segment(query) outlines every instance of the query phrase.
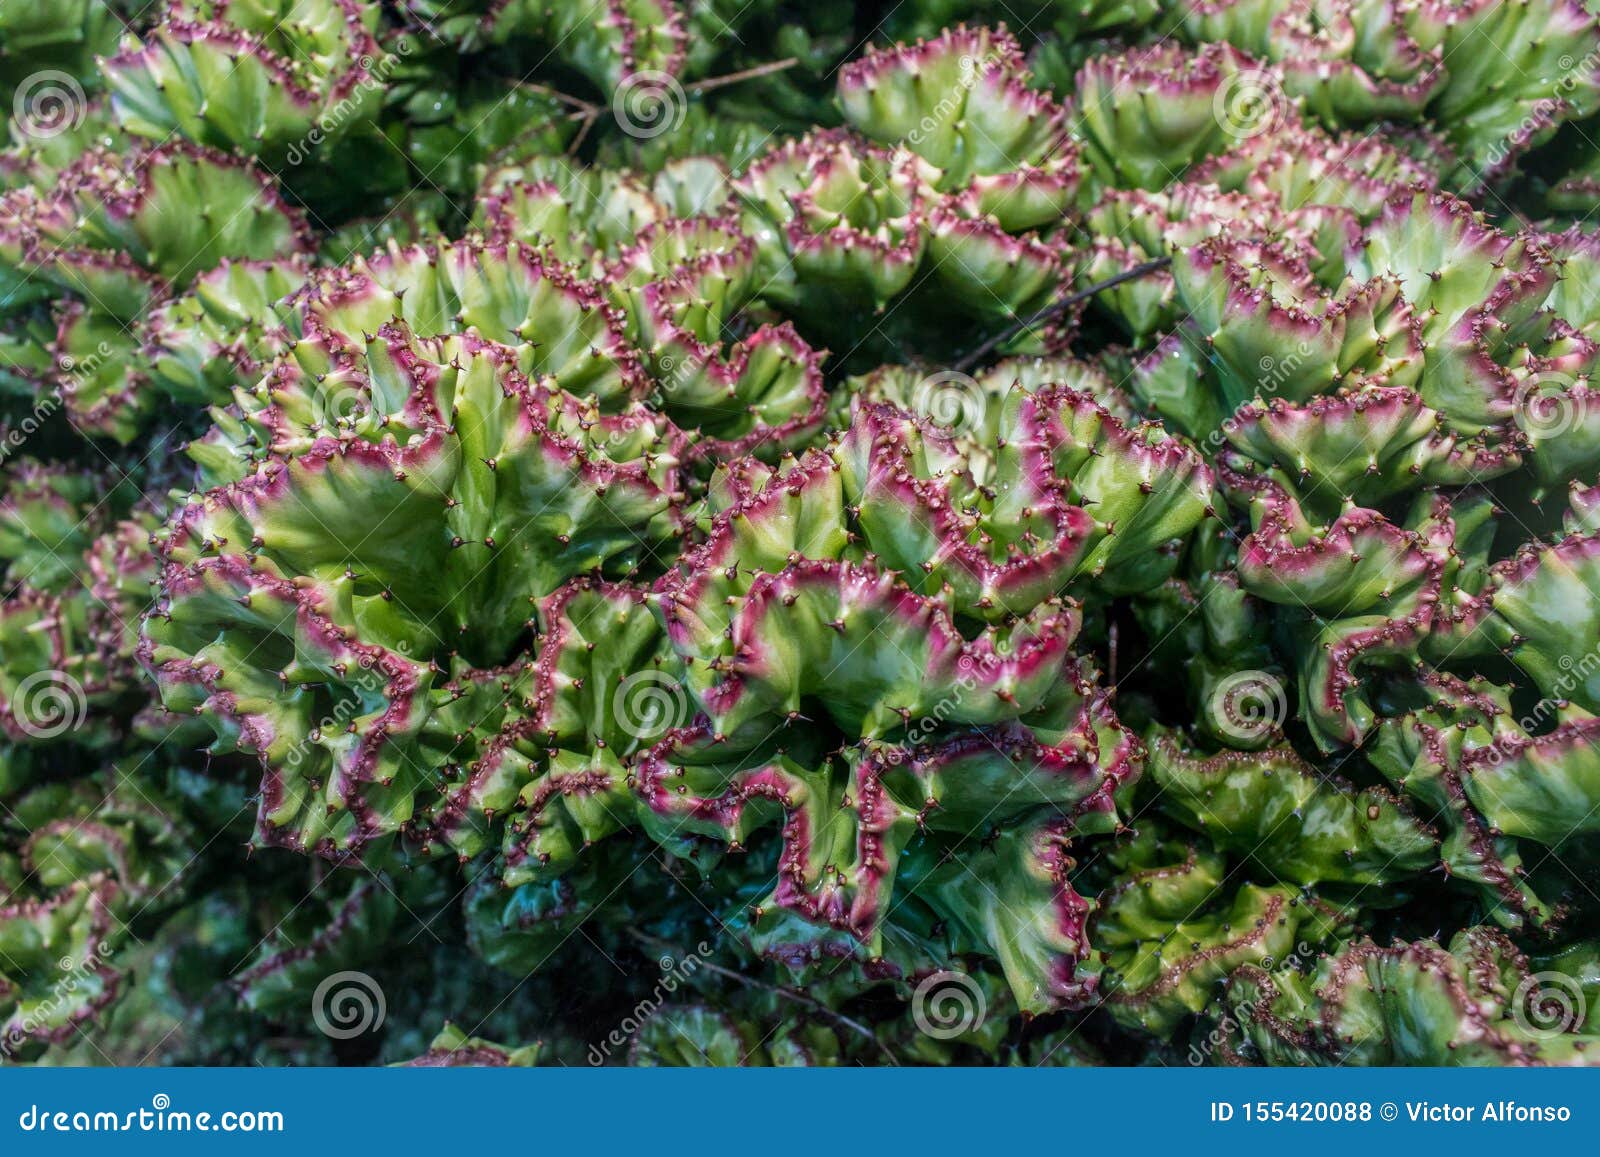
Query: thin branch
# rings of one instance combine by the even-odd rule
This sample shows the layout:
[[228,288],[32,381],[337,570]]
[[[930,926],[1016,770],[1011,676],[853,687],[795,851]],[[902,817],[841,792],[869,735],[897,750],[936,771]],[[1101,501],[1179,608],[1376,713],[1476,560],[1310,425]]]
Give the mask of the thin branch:
[[513,87],[539,93],[550,97],[576,110],[577,114],[590,116],[597,115],[600,110],[598,105],[542,84],[523,80],[510,79],[509,82]]
[[[540,83],[507,78],[512,87],[538,93],[550,97],[571,110],[563,119],[580,122],[579,130],[566,150],[566,156],[574,156],[607,108],[603,105],[592,102]],[[684,86],[684,93],[702,93],[747,80],[784,71],[798,64],[798,58],[791,57],[721,76],[709,78]]]
[[685,91],[691,93],[707,92],[718,88],[767,75],[788,70],[799,63],[798,58],[790,57],[721,76],[704,79],[684,86]]
[[989,339],[954,364],[954,370],[964,373],[969,371],[997,348],[1038,324],[1052,319],[1074,305],[1125,282],[1139,278],[1170,265],[1172,259],[1169,255],[1142,263],[1104,280],[1093,284],[1045,307]]
[[[869,1027],[854,1019],[837,1012],[804,993],[784,986],[775,985],[748,976],[710,961],[699,959],[699,966],[744,985],[774,994],[812,1009],[821,1015],[855,1032],[875,1044],[891,1063],[898,1066],[899,1062],[892,1050]],[[629,934],[642,943],[658,948],[681,952],[681,948],[664,939],[647,934],[635,929],[629,929]]]
[[583,115],[581,127],[567,148],[565,155],[570,157],[575,155],[598,119],[600,109],[596,109],[591,112]]

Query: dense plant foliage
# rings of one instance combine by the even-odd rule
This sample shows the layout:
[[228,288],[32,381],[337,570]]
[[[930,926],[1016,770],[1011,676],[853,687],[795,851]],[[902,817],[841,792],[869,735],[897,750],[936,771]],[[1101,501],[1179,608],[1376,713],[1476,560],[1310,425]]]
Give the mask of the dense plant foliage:
[[1600,1027],[1600,412],[1589,381],[1600,360],[1600,20],[1577,0],[1337,0],[839,4],[697,0],[181,0],[159,7],[21,0],[0,12],[0,76],[13,95],[0,188],[0,1057],[19,1063],[806,1064],[1585,1064]]

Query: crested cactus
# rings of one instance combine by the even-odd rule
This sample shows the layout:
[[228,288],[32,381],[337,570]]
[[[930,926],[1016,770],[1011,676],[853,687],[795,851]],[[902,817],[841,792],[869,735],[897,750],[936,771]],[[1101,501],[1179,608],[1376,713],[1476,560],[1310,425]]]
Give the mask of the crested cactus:
[[0,1062],[698,1066],[1588,1063],[1596,982],[1600,703],[1600,245],[1583,220],[1600,192],[1589,127],[1600,26],[1575,0],[1038,0],[914,0],[892,11],[697,0],[607,2],[176,0],[164,7],[4,5],[0,71],[13,97],[0,166]]
[[[219,749],[257,753],[267,767],[261,835],[270,841],[353,852],[412,823],[416,796],[472,745],[467,727],[493,729],[509,688],[523,677],[515,640],[531,621],[528,601],[591,569],[635,570],[680,530],[676,430],[639,405],[607,419],[557,387],[534,385],[516,369],[513,350],[474,338],[423,340],[398,323],[382,326],[364,358],[335,374],[313,374],[286,360],[218,426],[216,440],[194,450],[239,477],[192,499],[170,526],[161,591],[139,653],[170,709],[205,714],[216,724]],[[348,541],[317,547],[329,524],[348,527]],[[409,545],[367,533],[390,520]],[[370,505],[358,515],[348,504],[360,492]]]
[[1159,189],[1182,177],[1190,166],[1226,149],[1236,139],[1268,131],[1283,113],[1273,99],[1280,94],[1274,74],[1224,43],[1212,43],[1194,54],[1172,44],[1089,60],[1076,76],[1075,109],[1085,146],[1085,159],[1100,183],[1108,186]]
[[135,940],[134,922],[176,901],[180,891],[173,887],[191,860],[186,849],[191,839],[177,807],[147,786],[130,781],[124,769],[102,775],[35,787],[9,801],[6,823],[0,829],[0,944],[4,944],[4,966],[0,970],[0,1052],[8,1061],[36,1056],[46,1045],[69,1041],[79,1027],[115,1000],[126,981],[123,953]]
[[536,1064],[540,1049],[539,1043],[514,1047],[510,1047],[476,1037],[469,1037],[457,1026],[447,1024],[433,1040],[425,1053],[403,1063],[409,1067],[528,1067]]
[[1218,1005],[1228,977],[1240,968],[1297,955],[1338,935],[1339,912],[1292,885],[1234,881],[1224,856],[1208,847],[1166,837],[1157,826],[1145,825],[1135,836],[1109,851],[1099,873],[1106,879],[1094,902],[1089,931],[1096,948],[1099,989],[1109,1013],[1121,1023],[1165,1036],[1188,1016]]
[[116,117],[127,132],[160,141],[176,134],[201,145],[244,152],[280,164],[296,144],[305,149],[324,135],[343,135],[371,118],[381,95],[382,50],[373,35],[373,11],[349,0],[317,0],[307,5],[274,3],[252,6],[225,0],[178,0],[147,34],[105,61],[103,69]]
[[1335,953],[1318,957],[1311,968],[1271,970],[1252,965],[1236,972],[1227,998],[1237,1013],[1234,1058],[1255,1063],[1374,1065],[1475,1065],[1586,1064],[1595,1042],[1581,1012],[1559,1002],[1566,988],[1549,988],[1531,972],[1528,959],[1496,929],[1465,928],[1445,947],[1428,939],[1383,946],[1360,940]]

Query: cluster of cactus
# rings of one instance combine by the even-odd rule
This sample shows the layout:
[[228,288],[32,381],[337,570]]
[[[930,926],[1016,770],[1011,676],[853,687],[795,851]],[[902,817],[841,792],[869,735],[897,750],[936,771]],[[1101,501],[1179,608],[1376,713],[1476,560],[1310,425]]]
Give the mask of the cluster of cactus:
[[621,0],[599,5],[451,0],[175,0],[167,10],[22,2],[0,14],[0,77],[14,94],[0,180],[0,1062],[531,1065],[1586,1064],[1600,1035],[1600,904],[1586,878],[1600,859],[1600,419],[1588,380],[1600,365],[1600,243],[1585,224],[1600,202],[1600,21],[1576,0],[1277,0],[1273,3],[1063,0],[1014,11],[980,0],[871,6]]

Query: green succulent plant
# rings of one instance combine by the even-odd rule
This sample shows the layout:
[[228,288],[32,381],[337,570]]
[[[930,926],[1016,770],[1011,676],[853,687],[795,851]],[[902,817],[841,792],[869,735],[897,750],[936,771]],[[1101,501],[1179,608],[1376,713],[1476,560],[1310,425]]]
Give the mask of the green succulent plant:
[[1575,0],[914,1],[895,7],[674,0],[551,3],[181,0],[164,7],[7,4],[0,13],[0,78],[13,97],[0,178],[0,1063],[749,1066],[1161,1064],[1584,1064],[1591,1058],[1600,908],[1587,881],[1600,861],[1600,417],[1589,382],[1600,362],[1594,69],[1600,26]]

